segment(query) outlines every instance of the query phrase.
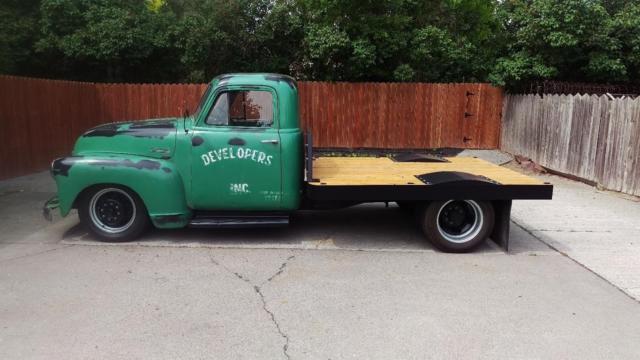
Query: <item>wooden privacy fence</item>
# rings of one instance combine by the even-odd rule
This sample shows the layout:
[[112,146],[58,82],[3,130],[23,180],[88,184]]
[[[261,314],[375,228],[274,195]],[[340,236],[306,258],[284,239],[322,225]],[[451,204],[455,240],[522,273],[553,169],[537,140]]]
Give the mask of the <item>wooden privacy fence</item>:
[[301,118],[305,127],[312,130],[315,145],[319,147],[346,148],[407,149],[452,147],[457,148],[497,148],[499,143],[502,90],[487,84],[370,83],[299,82]]
[[[454,147],[459,148],[498,148],[500,136],[500,113],[502,105],[502,90],[486,84],[354,83],[299,82],[300,108],[303,129],[312,130],[315,146],[327,148],[363,148],[386,149]],[[185,108],[194,110],[206,84],[102,84],[0,76],[0,179],[45,169],[52,159],[69,153],[77,136],[89,128],[106,122],[174,116],[180,116]]]
[[76,138],[86,130],[101,123],[116,121],[180,115],[185,104],[194,108],[205,86],[188,84],[102,84],[0,76],[0,179],[26,174],[46,168],[54,158],[69,154]]
[[504,101],[501,148],[511,153],[525,155],[545,167],[601,184],[606,188],[631,194],[640,195],[640,98],[610,98],[606,96],[584,95],[507,95]]

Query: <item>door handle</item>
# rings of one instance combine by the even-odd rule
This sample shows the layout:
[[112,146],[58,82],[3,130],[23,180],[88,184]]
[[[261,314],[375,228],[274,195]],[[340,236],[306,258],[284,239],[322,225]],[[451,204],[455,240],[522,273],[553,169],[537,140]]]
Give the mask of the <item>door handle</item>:
[[171,151],[167,148],[153,147],[151,150],[151,152],[165,154],[169,153]]
[[278,144],[279,142],[278,140],[274,139],[271,139],[267,140],[261,140],[261,143],[270,144]]

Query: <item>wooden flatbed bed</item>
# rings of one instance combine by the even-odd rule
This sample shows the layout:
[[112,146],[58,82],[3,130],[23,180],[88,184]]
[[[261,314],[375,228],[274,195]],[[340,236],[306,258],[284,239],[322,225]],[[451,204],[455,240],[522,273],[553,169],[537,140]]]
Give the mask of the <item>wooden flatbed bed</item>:
[[311,177],[308,176],[307,191],[308,198],[321,200],[362,201],[413,201],[455,199],[503,200],[522,199],[550,199],[552,195],[552,185],[539,180],[477,158],[467,157],[433,158],[420,157],[398,160],[391,157],[318,157],[313,159]]

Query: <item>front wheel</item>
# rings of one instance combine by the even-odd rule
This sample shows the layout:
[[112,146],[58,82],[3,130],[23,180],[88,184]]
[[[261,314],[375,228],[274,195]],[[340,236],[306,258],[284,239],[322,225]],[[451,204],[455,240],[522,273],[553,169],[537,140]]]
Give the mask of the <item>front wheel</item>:
[[493,229],[494,223],[494,209],[490,202],[470,200],[448,200],[446,201],[437,201],[424,205],[419,213],[419,219],[421,227],[425,235],[437,248],[447,252],[468,252],[473,250],[485,241]]
[[130,190],[116,186],[103,186],[89,189],[82,194],[78,208],[78,212],[81,222],[90,232],[103,241],[118,242],[135,240],[148,228],[149,220],[146,208],[138,196]]

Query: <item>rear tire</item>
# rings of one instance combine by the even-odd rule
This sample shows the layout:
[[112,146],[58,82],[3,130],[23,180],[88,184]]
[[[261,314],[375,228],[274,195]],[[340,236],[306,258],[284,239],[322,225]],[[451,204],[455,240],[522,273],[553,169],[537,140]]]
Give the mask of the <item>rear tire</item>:
[[134,240],[141,236],[148,227],[150,223],[146,207],[137,194],[126,188],[114,185],[92,187],[82,194],[78,206],[78,212],[81,223],[94,235],[101,241],[114,242],[122,242]]
[[470,200],[449,200],[445,201],[436,201],[423,205],[418,214],[420,225],[426,237],[434,246],[443,251],[458,253],[469,252],[475,249],[487,239],[493,229],[495,218],[493,206],[490,202]]

